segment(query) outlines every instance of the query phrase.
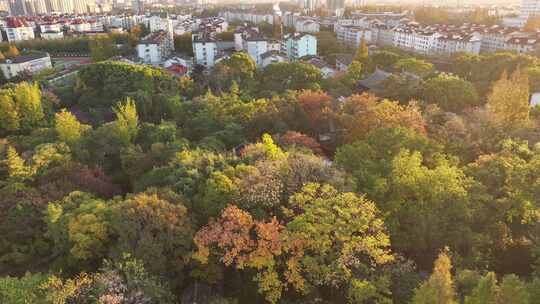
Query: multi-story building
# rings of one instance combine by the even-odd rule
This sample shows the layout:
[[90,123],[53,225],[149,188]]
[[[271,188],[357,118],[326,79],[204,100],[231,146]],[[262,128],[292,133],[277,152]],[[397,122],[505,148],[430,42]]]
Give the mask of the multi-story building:
[[73,31],[78,33],[97,32],[95,33],[104,32],[103,23],[100,21],[94,20],[90,20],[76,19],[72,21],[71,21],[69,25],[69,28]]
[[40,53],[36,52],[31,54],[21,55],[14,58],[7,59],[1,62],[0,63],[0,69],[6,79],[10,79],[19,75],[22,73],[28,73],[32,74],[47,68],[52,68],[51,60],[48,53]]
[[222,18],[207,18],[203,19],[196,19],[194,24],[195,30],[203,32],[212,32],[219,33],[228,31],[228,21]]
[[40,30],[40,32],[61,32],[63,28],[63,26],[61,23],[57,22],[45,22],[39,24]]
[[518,53],[529,53],[535,50],[540,44],[540,39],[539,34],[535,33],[527,36],[517,37],[513,37],[508,39],[505,44],[505,49],[507,50],[514,51]]
[[[265,37],[260,33],[258,28],[254,27],[239,27],[235,30],[234,37],[234,47],[235,51],[243,51],[247,52],[258,65],[262,65],[262,54],[266,53],[271,50],[276,50],[276,44],[272,41]],[[277,49],[278,51],[280,47],[278,45]]]
[[218,56],[218,48],[217,43],[215,39],[209,35],[205,34],[194,34],[192,37],[192,42],[195,59],[195,63],[209,68],[213,67]]
[[459,52],[465,52],[475,54],[479,54],[481,47],[481,37],[478,35],[467,35],[449,34],[441,35],[437,40],[435,44],[435,52],[439,54],[448,55]]
[[295,23],[294,25],[296,32],[307,33],[316,33],[320,31],[320,27],[319,23],[314,20],[306,18],[298,18]]
[[263,14],[257,13],[250,11],[245,11],[242,10],[238,11],[223,11],[219,13],[219,16],[223,18],[228,22],[240,21],[245,22],[250,22],[256,24],[262,23],[264,22],[268,23],[273,24],[274,18],[274,14]]
[[347,25],[343,26],[338,24],[335,27],[336,36],[338,41],[342,43],[355,48],[359,46],[363,39],[366,43],[376,43],[376,38],[373,31],[370,29],[351,25]]
[[540,0],[522,0],[520,16],[528,19],[528,18],[540,15]]
[[292,33],[284,36],[282,43],[281,51],[285,54],[290,61],[294,61],[298,60],[303,57],[308,56],[317,56],[317,38],[313,35],[305,33]]
[[265,53],[269,50],[268,47],[268,39],[262,36],[251,36],[246,38],[243,42],[243,48],[254,60],[258,65],[262,65],[262,60],[261,55]]
[[58,32],[54,31],[46,31],[40,33],[41,38],[45,39],[46,40],[62,39],[64,36],[62,31]]
[[153,14],[148,19],[148,23],[150,32],[165,31],[169,33],[174,33],[172,19],[169,18],[168,14]]
[[137,48],[137,54],[140,59],[145,63],[150,64],[159,64],[163,62],[174,50],[174,45],[171,39],[169,34],[165,31],[160,31],[152,33],[145,37],[138,43]]
[[22,18],[12,17],[8,17],[6,24],[6,30],[7,38],[9,42],[13,42],[25,40],[30,40],[35,38],[33,28],[27,24],[27,22]]
[[519,29],[515,28],[507,28],[499,26],[493,26],[478,31],[482,35],[481,52],[494,52],[505,49],[506,41],[511,38],[519,34]]

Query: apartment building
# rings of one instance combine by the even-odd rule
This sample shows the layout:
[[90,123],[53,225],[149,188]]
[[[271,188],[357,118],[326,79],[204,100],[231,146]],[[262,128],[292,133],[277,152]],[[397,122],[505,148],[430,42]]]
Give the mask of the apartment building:
[[28,24],[25,19],[21,18],[13,17],[8,17],[6,21],[6,30],[7,38],[9,42],[13,42],[26,40],[30,40],[35,38],[33,27]]
[[296,61],[303,57],[308,56],[317,56],[317,38],[313,35],[305,33],[292,33],[284,36],[281,49],[282,53],[285,54],[290,61]]
[[534,51],[540,44],[540,37],[538,33],[536,33],[526,36],[509,38],[505,43],[505,49],[510,51],[514,51],[518,53],[528,53]]
[[215,62],[218,58],[218,47],[217,42],[211,35],[205,34],[194,34],[192,37],[193,52],[195,57],[195,64],[200,65],[210,68],[214,66]]
[[24,73],[34,74],[35,73],[45,69],[52,68],[52,65],[50,57],[48,53],[34,52],[36,53],[32,53],[18,56],[14,58],[7,59],[1,62],[0,63],[0,69],[6,79],[10,79]]
[[274,14],[269,14],[259,13],[252,11],[245,11],[239,10],[241,11],[223,11],[219,13],[219,17],[223,18],[228,22],[233,22],[237,21],[246,22],[250,22],[256,24],[262,23],[264,22],[268,23],[273,24],[274,20]]
[[511,38],[519,34],[519,28],[510,28],[499,26],[493,26],[491,27],[477,30],[482,37],[481,50],[483,52],[494,52],[505,49],[506,41]]
[[298,19],[297,19],[294,25],[296,32],[305,33],[318,33],[320,30],[320,26],[318,22],[314,20],[306,18],[300,18]]
[[159,64],[163,62],[174,50],[173,42],[169,34],[165,31],[161,30],[150,34],[142,39],[137,46],[137,54],[139,59],[148,64]]
[[338,41],[349,46],[354,47],[358,47],[363,39],[368,43],[376,43],[376,37],[374,37],[377,31],[373,31],[368,28],[351,25],[336,25],[335,30],[336,35]]
[[449,34],[442,34],[437,40],[435,44],[435,52],[439,54],[448,55],[459,52],[465,52],[475,54],[479,54],[481,49],[481,44],[482,40],[480,36],[472,34],[473,35]]
[[248,53],[257,64],[258,66],[262,66],[262,54],[266,53],[272,50],[280,50],[280,44],[276,48],[276,43],[275,43],[262,35],[257,27],[251,27],[244,26],[236,28],[234,35],[234,47],[235,51],[244,51]]
[[148,19],[148,24],[150,32],[155,32],[164,31],[171,34],[171,36],[174,32],[172,19],[169,18],[168,14],[152,14]]

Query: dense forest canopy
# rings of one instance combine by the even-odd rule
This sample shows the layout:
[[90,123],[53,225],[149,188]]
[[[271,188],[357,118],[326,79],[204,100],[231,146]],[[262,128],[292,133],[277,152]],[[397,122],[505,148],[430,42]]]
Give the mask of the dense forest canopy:
[[[530,95],[540,89],[540,62],[535,57],[505,53],[481,55],[459,54],[451,58],[445,73],[429,60],[389,50],[369,54],[360,49],[348,71],[326,80],[319,69],[305,62],[277,63],[260,70],[245,53],[237,53],[217,65],[211,72],[195,69],[191,77],[173,77],[162,69],[104,60],[81,69],[74,84],[59,88],[24,82],[7,84],[0,89],[0,303],[391,303],[540,303],[540,259],[540,110],[529,105]],[[356,83],[379,68],[393,73],[378,92],[360,92]]]

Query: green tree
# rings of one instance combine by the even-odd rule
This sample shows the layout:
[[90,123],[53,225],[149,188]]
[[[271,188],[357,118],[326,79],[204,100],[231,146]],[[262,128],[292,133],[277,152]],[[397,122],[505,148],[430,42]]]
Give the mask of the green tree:
[[406,58],[398,60],[394,65],[394,69],[403,72],[408,72],[417,75],[421,77],[425,76],[434,70],[434,66],[430,63],[423,60],[410,57],[412,58]]
[[117,236],[114,251],[120,255],[124,252],[130,252],[136,258],[144,262],[149,271],[165,276],[178,283],[183,279],[182,274],[185,266],[189,261],[188,257],[191,249],[194,231],[193,222],[187,208],[182,203],[182,199],[172,191],[150,189],[145,192],[134,195],[130,195],[124,200],[118,203],[114,209],[112,228]]
[[0,96],[0,129],[3,129],[7,131],[15,131],[19,129],[20,125],[20,119],[18,110],[16,105],[12,97],[8,95],[2,94]]
[[381,209],[387,212],[387,226],[391,235],[393,248],[401,252],[405,252],[421,267],[428,267],[429,261],[433,259],[437,250],[447,245],[457,248],[459,254],[467,255],[472,244],[471,218],[469,194],[470,181],[461,169],[453,165],[447,160],[440,156],[436,158],[431,168],[423,165],[424,158],[420,152],[411,152],[402,149],[392,162],[392,172],[389,179],[382,183],[381,189],[387,189],[388,193],[380,195]]
[[0,303],[20,304],[37,303],[42,303],[43,291],[39,288],[47,279],[47,275],[41,274],[34,274],[26,273],[25,275],[19,278],[15,277],[0,277]]
[[256,63],[250,56],[250,55],[244,52],[236,52],[228,58],[220,62],[218,65],[222,65],[227,66],[231,74],[233,81],[236,81],[244,90],[248,90],[248,85],[254,78],[257,67]]
[[498,293],[497,280],[495,273],[489,272],[479,280],[478,284],[472,291],[471,295],[465,298],[465,304],[497,304],[497,297]]
[[392,161],[399,153],[403,149],[408,149],[412,151],[421,151],[426,157],[430,157],[441,150],[441,146],[440,148],[427,138],[411,129],[400,127],[393,128],[379,128],[369,133],[366,139],[343,145],[338,148],[334,160],[338,166],[355,177],[359,191],[366,194],[372,199],[377,201],[383,198],[379,196],[389,184],[387,180],[390,176],[392,171]]
[[90,56],[93,62],[98,62],[106,60],[114,56],[115,51],[112,39],[108,37],[98,37],[92,40],[91,40],[89,45],[90,51]]
[[17,84],[13,93],[15,102],[18,108],[21,128],[26,130],[30,130],[42,124],[45,117],[41,100],[41,93],[37,84],[31,84],[25,82]]
[[369,58],[369,50],[364,36],[362,38],[359,45],[353,60],[362,63],[367,63],[367,61]]
[[82,125],[73,114],[64,109],[60,112],[55,114],[55,129],[60,139],[61,140],[67,143],[73,143],[79,140],[83,134],[87,126]]
[[135,103],[131,98],[127,98],[124,103],[118,103],[117,107],[113,109],[116,115],[116,119],[114,123],[114,129],[118,138],[119,138],[122,143],[127,144],[133,142],[133,141],[137,135],[139,127],[139,120]]
[[184,34],[179,36],[175,36],[174,39],[174,47],[176,51],[183,53],[189,56],[193,56],[192,35],[191,33],[186,33]]
[[[374,203],[364,198],[351,193],[340,193],[329,185],[308,184],[298,193],[290,198],[287,215],[295,215],[290,223],[286,225],[290,241],[302,240],[306,242],[301,247],[303,253],[292,258],[288,265],[295,265],[289,270],[294,278],[302,273],[305,279],[292,283],[301,284],[297,288],[301,287],[305,288],[335,284],[336,280],[348,286],[350,301],[373,299],[377,298],[377,287],[369,279],[370,271],[360,265],[347,265],[340,262],[358,254],[365,255],[369,261],[375,265],[382,265],[392,261],[393,257],[388,249],[390,241],[385,232],[384,223],[378,214],[378,210]],[[354,221],[347,221],[353,217]]]
[[451,111],[456,113],[460,113],[466,109],[479,105],[479,97],[473,84],[456,76],[446,74],[442,73],[435,77],[428,79],[423,86],[422,96],[425,101],[429,103],[436,104],[442,109],[446,111]]
[[415,304],[455,304],[455,294],[451,271],[452,265],[449,257],[443,250],[439,255],[435,262],[433,272],[427,281],[422,284],[416,291],[412,303]]
[[503,277],[500,286],[500,291],[499,296],[498,303],[506,303],[525,304],[529,304],[529,294],[526,286],[524,282],[519,279],[516,275],[511,274]]
[[261,74],[260,81],[262,91],[270,96],[276,93],[281,93],[287,90],[319,90],[322,77],[321,71],[316,67],[310,64],[300,62],[286,63],[284,62],[271,64],[265,68]]
[[16,149],[11,146],[8,146],[7,151],[7,158],[6,163],[9,177],[13,179],[18,181],[22,181],[26,180],[30,178],[34,175],[34,170],[30,166],[26,165],[24,159],[21,158],[17,152]]
[[75,261],[78,267],[82,267],[85,262],[94,262],[99,261],[105,257],[109,249],[112,232],[110,227],[111,221],[111,206],[103,200],[96,198],[92,195],[87,193],[75,191],[70,194],[61,200],[54,202],[48,204],[46,213],[47,229],[47,236],[54,242],[54,252],[64,264],[66,267]]
[[514,128],[524,126],[528,124],[530,107],[529,102],[529,84],[527,74],[518,68],[509,78],[505,72],[500,79],[494,83],[490,94],[488,95],[487,104],[489,111],[494,115],[495,123],[508,128]]
[[354,91],[355,91],[357,87],[358,81],[362,79],[363,75],[363,64],[357,61],[353,61],[349,66],[345,75],[343,78],[345,85],[352,89]]
[[390,51],[382,50],[371,55],[371,64],[373,68],[377,68],[385,70],[388,70],[394,67],[394,66],[401,58],[402,57],[398,54]]

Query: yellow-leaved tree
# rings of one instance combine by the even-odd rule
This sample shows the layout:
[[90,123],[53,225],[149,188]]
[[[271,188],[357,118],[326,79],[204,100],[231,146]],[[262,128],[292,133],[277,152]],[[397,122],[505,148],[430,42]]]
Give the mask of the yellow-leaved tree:
[[493,84],[491,93],[488,95],[487,104],[488,109],[493,116],[495,124],[505,128],[517,128],[525,126],[529,123],[529,114],[530,110],[529,97],[529,83],[527,73],[519,68],[509,76],[506,72],[502,74],[501,78]]
[[435,262],[433,272],[427,281],[426,281],[418,288],[415,291],[412,303],[415,304],[453,304],[457,303],[455,300],[455,292],[451,272],[452,265],[446,250],[441,252]]

